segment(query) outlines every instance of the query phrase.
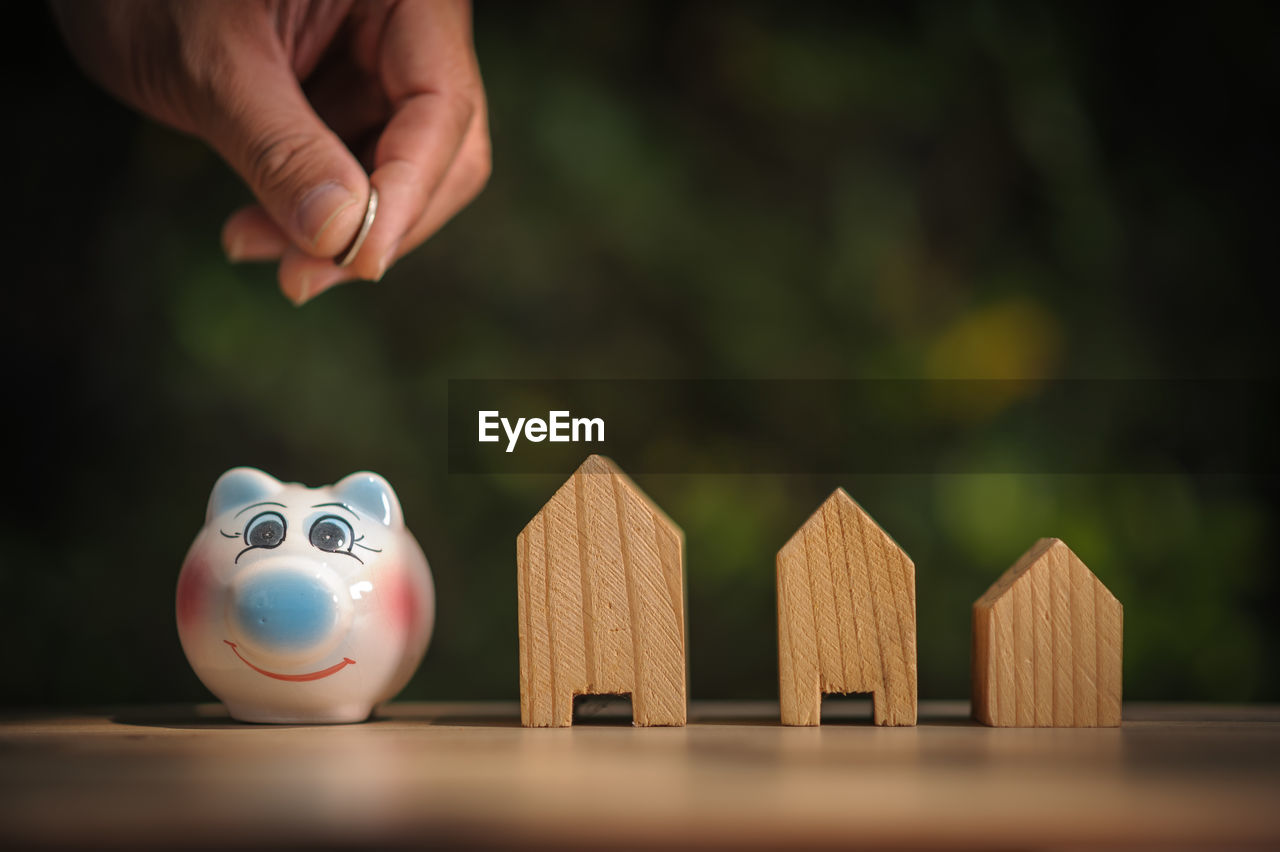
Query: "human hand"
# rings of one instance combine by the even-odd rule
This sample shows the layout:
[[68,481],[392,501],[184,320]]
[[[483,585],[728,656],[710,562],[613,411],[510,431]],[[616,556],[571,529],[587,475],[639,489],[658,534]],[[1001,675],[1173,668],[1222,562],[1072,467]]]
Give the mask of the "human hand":
[[[279,287],[298,305],[340,282],[358,278],[378,280],[392,263],[431,236],[480,192],[490,173],[490,147],[485,96],[472,43],[470,0],[237,0],[233,2],[176,2],[172,0],[118,0],[90,3],[54,0],[55,11],[70,47],[86,70],[111,92],[141,112],[207,141],[244,179],[260,202],[233,213],[223,227],[223,246],[232,261],[279,260]],[[363,221],[371,184],[380,194],[375,222],[352,264],[340,269],[332,260],[350,247]]]

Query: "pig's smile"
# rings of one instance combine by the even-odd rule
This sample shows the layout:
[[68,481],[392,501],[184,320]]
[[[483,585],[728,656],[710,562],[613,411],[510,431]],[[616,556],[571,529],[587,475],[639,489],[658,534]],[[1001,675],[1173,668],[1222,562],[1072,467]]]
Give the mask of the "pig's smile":
[[354,660],[344,656],[342,661],[324,669],[313,672],[301,674],[284,674],[272,672],[259,667],[250,662],[238,651],[236,643],[223,639],[236,656],[249,667],[255,671],[265,676],[284,681],[295,682],[303,682],[321,679],[336,673],[348,665],[356,664]]

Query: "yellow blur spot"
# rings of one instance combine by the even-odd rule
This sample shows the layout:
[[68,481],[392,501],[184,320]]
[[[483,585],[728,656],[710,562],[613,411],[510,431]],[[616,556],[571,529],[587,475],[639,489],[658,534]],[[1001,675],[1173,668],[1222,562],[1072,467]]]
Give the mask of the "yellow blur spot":
[[961,317],[940,334],[929,349],[926,361],[927,373],[931,379],[976,380],[937,383],[935,393],[941,407],[951,414],[969,419],[987,419],[1002,411],[1015,401],[1032,394],[1041,383],[1051,377],[1059,361],[1062,347],[1062,335],[1059,323],[1042,305],[1029,299],[1018,297],[980,308]]

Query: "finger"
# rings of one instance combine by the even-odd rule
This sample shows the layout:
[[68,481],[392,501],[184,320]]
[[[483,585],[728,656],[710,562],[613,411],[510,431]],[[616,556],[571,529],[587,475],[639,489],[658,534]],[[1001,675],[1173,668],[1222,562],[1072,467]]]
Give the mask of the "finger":
[[379,191],[378,217],[351,267],[361,278],[379,278],[412,228],[421,221],[455,159],[478,114],[483,113],[483,93],[472,49],[469,4],[456,2],[404,2],[396,6],[384,26],[379,61],[380,78],[394,112],[378,142],[371,181]]
[[365,277],[381,278],[396,247],[425,212],[452,166],[460,148],[470,116],[461,114],[457,106],[438,95],[424,95],[401,107],[379,140],[371,182],[379,189],[379,214],[353,266]]
[[222,232],[222,244],[228,259],[234,262],[259,261],[279,259],[290,244],[290,240],[260,205],[253,204],[236,211],[225,221]]
[[[472,200],[484,186],[489,174],[488,136],[486,130],[470,137],[424,213],[392,251],[393,261],[406,254],[437,231]],[[282,259],[279,271],[281,290],[296,304],[300,305],[332,287],[357,278],[349,269],[339,269],[329,262],[309,257],[290,247]]]
[[[304,87],[309,103],[327,126],[345,142],[347,148],[358,156],[359,161],[372,167],[377,141],[376,131],[386,124],[389,107],[380,86],[367,74],[350,61],[326,64],[314,73]],[[222,243],[229,259],[234,262],[272,260],[281,258],[289,239],[260,205],[251,205],[236,212],[224,223]]]
[[473,200],[484,189],[491,172],[491,155],[486,121],[476,123],[451,167],[423,214],[398,242],[391,253],[392,263],[410,252],[437,232]]
[[341,283],[356,280],[358,276],[349,267],[343,268],[337,266],[331,261],[312,257],[291,244],[281,256],[278,272],[279,286],[284,295],[296,305],[301,305],[323,292]]
[[279,44],[245,37],[227,48],[237,54],[214,80],[209,108],[200,119],[205,136],[248,184],[276,225],[301,250],[315,257],[333,257],[347,247],[359,227],[368,193],[368,180],[362,168],[336,135],[321,121],[306,100]]

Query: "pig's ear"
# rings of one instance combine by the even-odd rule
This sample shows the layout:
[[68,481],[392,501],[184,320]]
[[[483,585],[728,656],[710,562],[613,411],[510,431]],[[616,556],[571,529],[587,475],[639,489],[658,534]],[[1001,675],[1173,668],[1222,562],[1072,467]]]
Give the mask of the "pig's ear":
[[206,523],[229,509],[258,502],[278,493],[283,486],[281,482],[263,471],[248,467],[238,467],[227,471],[220,476],[214,485],[209,500],[206,517]]
[[341,501],[356,510],[362,519],[369,517],[386,526],[400,526],[403,522],[400,504],[394,490],[384,478],[375,473],[365,471],[352,474],[335,483],[333,490]]

